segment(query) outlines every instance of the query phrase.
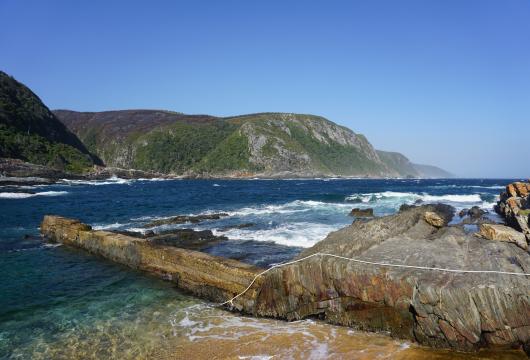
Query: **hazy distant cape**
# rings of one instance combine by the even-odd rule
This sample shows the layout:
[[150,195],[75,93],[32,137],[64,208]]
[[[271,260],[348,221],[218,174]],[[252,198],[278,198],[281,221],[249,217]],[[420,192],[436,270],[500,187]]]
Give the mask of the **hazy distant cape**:
[[61,167],[70,171],[81,172],[96,164],[129,169],[136,169],[167,174],[207,177],[227,176],[244,177],[311,177],[334,176],[369,177],[450,177],[449,173],[436,167],[412,164],[403,154],[375,150],[366,137],[319,116],[287,113],[261,113],[222,118],[208,115],[188,115],[169,111],[149,110],[132,110],[97,112],[78,112],[66,110],[50,111],[30,89],[0,71],[0,157],[16,158],[51,167]]

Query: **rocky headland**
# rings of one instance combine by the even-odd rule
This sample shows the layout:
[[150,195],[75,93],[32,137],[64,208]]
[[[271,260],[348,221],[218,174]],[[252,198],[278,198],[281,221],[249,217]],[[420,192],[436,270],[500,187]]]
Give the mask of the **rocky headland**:
[[530,254],[516,243],[485,235],[481,232],[467,232],[464,225],[452,223],[454,208],[444,205],[405,206],[398,214],[372,219],[356,220],[349,226],[329,234],[325,239],[301,253],[294,263],[271,268],[259,276],[264,270],[236,261],[181,248],[177,242],[150,241],[148,237],[129,236],[105,231],[96,231],[79,221],[46,215],[41,226],[41,233],[50,240],[79,247],[117,262],[158,275],[176,283],[178,287],[206,299],[221,303],[229,301],[225,307],[252,315],[291,320],[315,317],[331,323],[371,331],[383,331],[400,338],[409,339],[428,346],[470,351],[485,347],[524,347],[529,352],[530,336],[530,277],[523,275],[530,273]]
[[[50,111],[34,92],[0,70],[0,160],[0,172],[6,177],[38,177],[52,181],[58,178],[104,179],[115,176],[127,179],[161,177],[214,178],[289,178],[344,177],[378,178],[391,177],[452,177],[450,173],[435,167],[415,164],[400,153],[376,150],[365,136],[320,116],[305,114],[271,112],[225,117],[206,115],[192,115],[163,110],[130,110],[95,112],[79,112],[67,110]],[[14,166],[18,167],[17,175],[11,175]],[[19,159],[23,164],[8,164]]]

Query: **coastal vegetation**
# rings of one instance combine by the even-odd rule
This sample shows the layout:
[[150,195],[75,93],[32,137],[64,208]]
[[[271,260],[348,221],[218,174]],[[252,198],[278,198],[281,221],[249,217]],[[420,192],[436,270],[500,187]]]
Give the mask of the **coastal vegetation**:
[[76,173],[84,172],[98,161],[86,149],[76,136],[67,129],[31,90],[5,73],[0,71],[0,157],[7,158],[18,158],[36,164],[45,165]]

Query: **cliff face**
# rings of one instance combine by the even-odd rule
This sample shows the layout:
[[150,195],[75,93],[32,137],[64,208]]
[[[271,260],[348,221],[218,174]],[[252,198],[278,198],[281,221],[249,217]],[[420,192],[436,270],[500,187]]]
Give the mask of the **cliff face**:
[[95,153],[109,166],[146,170],[177,174],[206,176],[341,176],[396,177],[408,175],[410,162],[393,164],[377,152],[365,137],[319,116],[282,113],[263,113],[224,118],[202,115],[187,115],[172,112],[149,110],[134,110],[88,113],[59,110],[54,113]]
[[80,172],[98,162],[97,158],[92,157],[83,144],[72,132],[68,130],[31,90],[0,70],[0,158],[14,158],[28,161],[35,164],[46,165],[56,169]]

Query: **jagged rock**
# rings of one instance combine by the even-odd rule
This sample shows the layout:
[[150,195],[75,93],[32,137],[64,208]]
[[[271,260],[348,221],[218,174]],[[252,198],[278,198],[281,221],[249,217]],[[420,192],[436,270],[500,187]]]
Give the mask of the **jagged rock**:
[[190,223],[199,223],[205,220],[217,220],[223,217],[230,216],[226,213],[217,213],[213,214],[195,215],[197,216],[189,215],[191,216],[185,215],[181,215],[163,219],[156,220],[143,225],[144,228],[149,228],[164,225]]
[[436,213],[434,212],[429,211],[424,213],[424,218],[426,222],[433,226],[440,228],[446,225],[446,223],[444,219]]
[[353,208],[349,214],[351,216],[366,218],[367,217],[372,217],[374,216],[372,208],[360,209],[362,208]]
[[498,202],[495,207],[495,211],[505,218],[506,224],[524,233],[528,242],[530,242],[530,183],[516,182],[508,185],[507,184],[506,191],[501,194]]
[[470,209],[464,209],[459,212],[459,215],[461,218],[467,216],[471,217],[473,219],[477,219],[481,217],[483,215],[487,213],[486,211],[477,206],[474,206]]
[[528,249],[528,245],[524,234],[510,227],[502,225],[496,224],[480,224],[480,235],[487,239],[492,240],[511,242],[523,249],[526,250]]

